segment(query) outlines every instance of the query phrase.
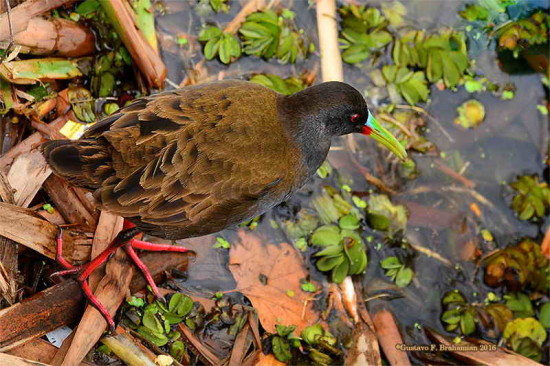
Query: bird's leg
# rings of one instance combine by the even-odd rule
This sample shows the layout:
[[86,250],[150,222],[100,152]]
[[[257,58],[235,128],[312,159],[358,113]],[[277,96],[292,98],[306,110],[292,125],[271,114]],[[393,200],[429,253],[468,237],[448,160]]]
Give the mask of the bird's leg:
[[88,284],[87,279],[93,271],[106,262],[117,249],[123,247],[133,261],[143,274],[147,282],[151,287],[153,294],[159,299],[164,299],[157,287],[151,274],[146,266],[138,256],[134,249],[153,251],[177,252],[182,253],[190,251],[180,246],[151,243],[132,238],[142,232],[135,225],[125,220],[122,231],[117,236],[104,251],[88,263],[80,266],[75,266],[66,261],[62,254],[62,230],[59,231],[56,241],[56,259],[59,264],[67,269],[57,272],[52,275],[64,275],[74,273],[78,273],[77,280],[81,283],[81,287],[85,295],[93,306],[100,312],[107,322],[112,333],[115,328],[114,322],[108,311],[92,292]]

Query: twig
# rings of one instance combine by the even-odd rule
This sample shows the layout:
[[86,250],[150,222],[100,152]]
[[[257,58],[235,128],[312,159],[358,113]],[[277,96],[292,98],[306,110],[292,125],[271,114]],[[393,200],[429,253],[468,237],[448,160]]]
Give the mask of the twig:
[[184,338],[185,337],[189,342],[188,343],[199,353],[197,354],[202,360],[211,365],[221,365],[221,360],[203,345],[197,337],[184,325],[181,322],[178,326]]
[[452,262],[447,259],[443,257],[439,254],[425,247],[419,245],[413,244],[409,242],[409,245],[415,250],[427,256],[435,259],[439,261],[448,266],[452,267]]
[[438,120],[431,116],[426,110],[422,108],[417,106],[401,105],[396,105],[396,108],[413,110],[420,113],[424,114],[427,118],[437,126],[447,138],[450,142],[454,143],[455,141],[451,136],[443,127]]
[[456,172],[441,161],[437,160],[435,163],[436,167],[442,172],[452,178],[458,181],[464,185],[468,188],[472,189],[475,188],[476,184],[471,180],[463,176]]
[[242,8],[236,16],[228,23],[224,29],[224,33],[225,32],[233,34],[239,29],[241,25],[245,20],[247,16],[251,14],[264,8],[265,6],[265,0],[249,0]]

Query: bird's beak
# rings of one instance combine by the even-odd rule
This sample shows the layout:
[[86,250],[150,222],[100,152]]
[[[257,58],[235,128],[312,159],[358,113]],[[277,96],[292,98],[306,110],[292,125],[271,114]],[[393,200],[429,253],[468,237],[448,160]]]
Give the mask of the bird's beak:
[[373,116],[369,111],[369,116],[366,123],[362,128],[361,133],[371,137],[383,145],[387,148],[399,158],[404,161],[407,157],[407,153],[403,146],[400,143],[392,134],[379,124],[379,123]]

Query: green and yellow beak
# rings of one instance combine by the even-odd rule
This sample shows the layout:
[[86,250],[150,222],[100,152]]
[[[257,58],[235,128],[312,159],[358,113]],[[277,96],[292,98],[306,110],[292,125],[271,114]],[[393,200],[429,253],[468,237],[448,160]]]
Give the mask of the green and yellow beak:
[[407,157],[407,153],[403,146],[400,143],[392,134],[379,124],[379,123],[373,116],[369,111],[369,116],[366,123],[362,128],[362,133],[373,138],[375,140],[380,143],[387,148],[399,158],[404,161]]

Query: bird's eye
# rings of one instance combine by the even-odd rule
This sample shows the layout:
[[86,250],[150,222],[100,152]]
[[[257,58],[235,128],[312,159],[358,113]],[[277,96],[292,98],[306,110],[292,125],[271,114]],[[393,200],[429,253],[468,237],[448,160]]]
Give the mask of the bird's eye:
[[360,118],[360,115],[358,114],[354,114],[350,117],[350,121],[353,123],[355,123],[359,122]]

